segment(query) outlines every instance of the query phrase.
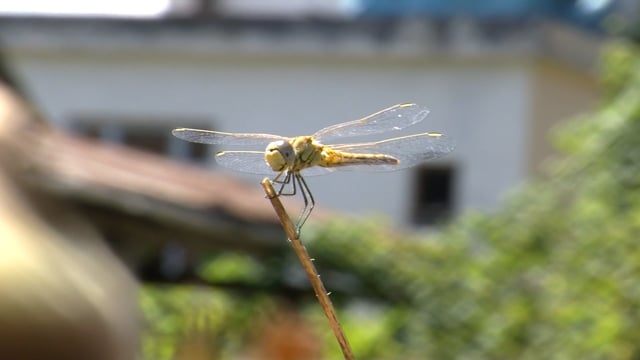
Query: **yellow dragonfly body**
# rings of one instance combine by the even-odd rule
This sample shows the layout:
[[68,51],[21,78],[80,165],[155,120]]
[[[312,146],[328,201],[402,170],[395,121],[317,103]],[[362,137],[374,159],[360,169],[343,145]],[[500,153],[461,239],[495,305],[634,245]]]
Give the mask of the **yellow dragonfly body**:
[[[335,145],[323,144],[326,139],[342,137],[365,136],[403,129],[421,121],[429,114],[428,110],[415,104],[398,104],[360,119],[324,128],[309,136],[285,137],[277,135],[250,133],[229,133],[197,129],[181,128],[173,130],[172,135],[191,142],[232,146],[266,146],[266,150],[239,150],[221,151],[216,154],[216,161],[222,165],[235,170],[259,174],[276,174],[272,181],[281,185],[277,195],[295,195],[299,186],[305,205],[297,224],[298,232],[315,206],[315,200],[303,177],[324,174],[336,170],[392,171],[410,167],[425,161],[443,156],[453,150],[454,144],[451,139],[439,133],[424,133],[404,136],[377,141]],[[285,187],[292,183],[292,190],[285,193]]]

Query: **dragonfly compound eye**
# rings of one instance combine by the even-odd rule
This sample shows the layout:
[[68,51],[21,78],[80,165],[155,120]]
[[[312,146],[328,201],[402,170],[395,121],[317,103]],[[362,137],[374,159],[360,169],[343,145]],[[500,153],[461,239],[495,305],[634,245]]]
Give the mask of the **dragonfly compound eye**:
[[270,167],[275,171],[281,171],[293,164],[295,159],[295,153],[291,145],[288,141],[281,140],[270,143],[267,147],[265,153],[265,160]]

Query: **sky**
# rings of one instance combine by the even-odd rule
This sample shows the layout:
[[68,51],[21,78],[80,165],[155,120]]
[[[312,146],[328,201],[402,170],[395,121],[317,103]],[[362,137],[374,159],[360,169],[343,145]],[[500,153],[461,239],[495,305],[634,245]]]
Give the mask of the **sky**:
[[162,16],[169,10],[171,4],[171,0],[120,0],[96,1],[76,0],[57,0],[53,1],[33,0],[21,0],[17,1],[7,0],[0,0],[0,13],[7,15],[42,16],[79,16],[129,17],[140,18],[150,18]]
[[[194,1],[186,0],[100,0],[93,1],[81,0],[57,0],[53,1],[41,0],[0,0],[0,14],[5,15],[30,16],[101,17],[160,18],[179,7],[178,5],[186,6],[193,5]],[[303,14],[309,12],[330,15],[345,15],[357,13],[362,4],[362,0],[217,0],[217,4],[225,13],[239,15],[290,15]],[[576,0],[575,7],[583,13],[595,13],[605,8],[612,3],[612,0]]]

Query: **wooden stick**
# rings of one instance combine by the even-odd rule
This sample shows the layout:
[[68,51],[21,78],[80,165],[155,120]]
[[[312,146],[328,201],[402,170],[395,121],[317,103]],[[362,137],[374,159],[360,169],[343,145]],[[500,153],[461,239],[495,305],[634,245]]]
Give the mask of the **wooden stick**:
[[294,250],[307,275],[319,302],[328,320],[341,349],[345,360],[354,360],[355,358],[345,335],[338,320],[331,301],[316,269],[299,237],[299,235],[272,185],[271,179],[265,178],[261,183],[269,199]]

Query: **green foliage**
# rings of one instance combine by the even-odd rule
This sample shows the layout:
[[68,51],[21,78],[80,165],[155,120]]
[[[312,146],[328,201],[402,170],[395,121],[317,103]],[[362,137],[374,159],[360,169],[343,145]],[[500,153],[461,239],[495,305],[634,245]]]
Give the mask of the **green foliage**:
[[367,289],[391,304],[407,308],[406,318],[395,331],[404,336],[384,338],[391,348],[403,350],[396,357],[434,358],[607,359],[626,359],[640,356],[640,337],[635,328],[640,319],[640,259],[640,104],[640,58],[637,50],[620,46],[609,49],[606,64],[607,99],[598,112],[568,124],[556,135],[556,143],[565,156],[554,164],[548,178],[523,188],[498,212],[490,215],[468,214],[437,237],[419,241],[394,236],[372,224],[354,230],[352,223],[339,223],[324,228],[310,247],[318,259],[331,259],[330,265],[357,276]]
[[[467,214],[436,236],[424,238],[395,231],[377,221],[363,222],[340,220],[305,229],[305,241],[339,310],[339,316],[358,358],[430,359],[632,359],[640,357],[640,260],[640,59],[638,49],[616,45],[607,51],[605,72],[606,98],[598,112],[568,124],[556,134],[556,145],[565,154],[551,166],[548,178],[527,186],[518,192],[495,214]],[[211,298],[202,314],[212,317],[209,325],[220,333],[246,325],[260,312],[258,304],[265,303],[264,296],[244,297],[209,288]],[[179,328],[176,324],[191,316],[193,308],[180,292],[173,294],[148,288],[145,309],[157,332]],[[206,268],[209,277],[216,278],[223,270],[238,279],[265,278],[263,268],[245,259],[232,257]],[[304,317],[319,329],[329,359],[341,358],[326,322],[312,296],[300,299]],[[298,266],[289,256],[277,264],[279,271],[270,270],[272,283],[287,283],[285,270]],[[173,320],[167,311],[178,311]]]
[[259,293],[251,296],[242,296],[210,287],[196,286],[155,286],[149,285],[144,287],[141,293],[141,307],[147,320],[145,333],[143,338],[142,353],[144,359],[165,360],[174,359],[177,353],[194,338],[205,337],[211,358],[232,358],[245,350],[245,346],[251,334],[249,330],[256,324],[262,313],[270,311],[274,305],[270,298]]
[[640,354],[640,337],[635,328],[640,319],[640,282],[640,248],[637,243],[640,231],[640,58],[636,49],[619,47],[610,49],[607,73],[617,79],[600,111],[565,126],[557,136],[558,147],[565,151],[565,157],[556,163],[548,179],[524,188],[496,214],[467,216],[439,237],[440,241],[462,246],[446,251],[455,253],[440,271],[456,277],[439,286],[444,278],[423,284],[433,292],[417,304],[420,313],[437,314],[445,325],[437,335],[430,323],[420,336],[423,342],[434,344],[424,350],[431,358],[612,359],[637,358]]

